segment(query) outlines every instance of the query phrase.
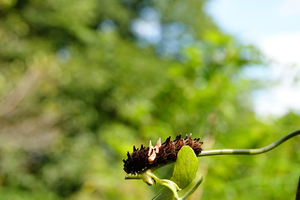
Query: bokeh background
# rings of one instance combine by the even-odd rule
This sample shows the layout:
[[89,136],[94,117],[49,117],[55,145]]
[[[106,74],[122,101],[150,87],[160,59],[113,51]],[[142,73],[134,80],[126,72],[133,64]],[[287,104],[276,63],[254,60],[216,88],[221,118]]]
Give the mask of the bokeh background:
[[[148,144],[149,140],[156,141],[159,137],[163,140],[170,135],[174,138],[179,133],[186,134],[193,133],[193,137],[201,137],[204,142],[204,149],[237,148],[260,148],[299,128],[300,123],[299,114],[293,110],[280,117],[270,117],[263,120],[259,119],[254,111],[252,94],[273,84],[262,79],[251,79],[247,74],[252,67],[261,66],[267,69],[272,61],[262,54],[255,46],[245,45],[233,36],[220,30],[205,9],[207,0],[166,1],[143,0],[63,0],[0,0],[0,200],[42,199],[51,200],[139,199],[150,199],[163,188],[158,185],[150,187],[139,180],[124,180],[123,161],[127,151],[132,151],[132,145]],[[199,174],[204,174],[204,182],[189,199],[294,199],[300,172],[300,138],[296,137],[268,153],[254,156],[219,156],[199,158]],[[158,177],[171,178],[172,165],[156,171]]]

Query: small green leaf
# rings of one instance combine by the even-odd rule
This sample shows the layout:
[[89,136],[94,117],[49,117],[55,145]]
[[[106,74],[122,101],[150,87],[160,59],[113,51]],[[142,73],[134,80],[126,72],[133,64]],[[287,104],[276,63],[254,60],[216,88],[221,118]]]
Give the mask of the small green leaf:
[[179,152],[175,164],[174,168],[173,177],[170,179],[172,180],[182,189],[186,188],[195,178],[198,167],[198,161],[193,149],[188,146],[183,146]]
[[[195,178],[198,167],[198,161],[196,156],[193,150],[188,146],[183,146],[185,147],[182,147],[178,154],[177,159],[175,163],[173,175],[174,176],[170,179],[173,180],[169,182],[164,179],[163,178],[163,182],[156,177],[152,174],[148,173],[151,177],[157,181],[158,179],[160,184],[167,186],[168,187],[163,188],[161,192],[155,197],[154,196],[153,200],[167,200],[180,199],[176,190],[179,190],[178,186],[182,189],[186,188]],[[196,187],[201,183],[202,179],[196,185]],[[188,194],[182,199],[184,199],[190,194]],[[172,182],[173,181],[176,183],[172,184]]]
[[189,190],[183,197],[179,198],[179,200],[183,200],[188,199],[186,198],[195,192],[195,191],[199,186],[202,182],[203,180],[203,175],[199,175],[201,176],[195,181],[196,180],[192,181],[196,183],[193,185],[192,186]]
[[174,194],[168,187],[165,187],[159,192],[160,193],[151,200],[173,200],[174,198]]
[[177,191],[181,190],[176,183],[170,180],[166,179],[160,179],[155,176],[151,171],[152,170],[146,170],[148,171],[144,172],[145,176],[149,176],[148,177],[153,179],[159,184],[161,184],[165,186],[161,192],[155,197],[152,199],[156,200],[160,200],[162,199],[165,200],[173,200],[174,198],[177,199],[179,198],[178,193]]

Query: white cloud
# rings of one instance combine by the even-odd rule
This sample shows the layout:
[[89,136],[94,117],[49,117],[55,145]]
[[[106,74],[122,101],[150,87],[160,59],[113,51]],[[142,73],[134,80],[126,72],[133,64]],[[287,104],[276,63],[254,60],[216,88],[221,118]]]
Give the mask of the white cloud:
[[[245,43],[252,43],[259,47],[264,55],[276,62],[268,66],[268,70],[263,71],[247,70],[248,77],[258,77],[265,81],[276,81],[278,84],[257,93],[253,96],[254,104],[254,109],[259,116],[265,116],[270,114],[274,116],[280,116],[292,109],[300,112],[300,83],[294,82],[294,79],[300,77],[300,28],[299,24],[300,20],[300,0],[266,0],[262,1],[258,0],[215,0],[209,2],[208,11],[224,30],[235,35]],[[292,67],[293,63],[297,66]]]
[[283,1],[282,4],[279,9],[278,14],[283,17],[290,17],[295,15],[299,15],[300,13],[300,1],[298,0],[286,0],[288,1]]
[[271,115],[276,116],[281,116],[285,114],[290,110],[300,111],[300,105],[299,101],[300,97],[300,83],[293,81],[300,76],[300,31],[296,32],[284,33],[274,35],[267,38],[263,40],[259,43],[262,51],[267,57],[277,62],[270,65],[273,72],[265,76],[273,76],[273,80],[277,81],[278,84],[260,93],[254,97],[255,104],[254,107],[256,113],[261,116]]
[[262,51],[269,57],[279,62],[284,63],[292,64],[296,64],[300,65],[300,31],[296,32],[286,33],[283,33],[271,36],[262,40],[259,45]]
[[255,97],[255,105],[254,109],[257,114],[262,117],[267,115],[280,116],[284,115],[285,114],[290,110],[300,111],[300,106],[299,102],[300,96],[300,86],[299,84],[294,86],[288,85],[281,85],[267,90],[260,94]]

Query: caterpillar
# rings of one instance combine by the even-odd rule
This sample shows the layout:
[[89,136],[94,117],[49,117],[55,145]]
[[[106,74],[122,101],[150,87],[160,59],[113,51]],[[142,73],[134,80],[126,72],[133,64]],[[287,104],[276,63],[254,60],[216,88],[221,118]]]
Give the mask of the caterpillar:
[[196,155],[199,155],[203,149],[202,150],[202,146],[203,142],[199,142],[200,138],[191,139],[192,134],[181,139],[182,134],[178,134],[172,142],[171,140],[171,136],[168,137],[164,143],[162,143],[160,138],[155,146],[152,146],[151,141],[150,142],[149,147],[144,147],[142,143],[140,149],[136,148],[134,144],[133,149],[133,153],[130,154],[128,150],[127,153],[128,160],[122,159],[124,163],[124,171],[128,174],[138,174],[153,167],[158,166],[161,164],[166,164],[170,162],[176,161],[179,150],[184,146],[190,146],[194,151]]

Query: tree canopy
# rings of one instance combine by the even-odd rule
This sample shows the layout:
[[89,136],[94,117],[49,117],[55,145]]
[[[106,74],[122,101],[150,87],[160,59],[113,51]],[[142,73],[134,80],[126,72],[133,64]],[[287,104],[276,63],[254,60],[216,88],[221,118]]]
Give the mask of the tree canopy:
[[[247,67],[265,63],[264,57],[255,47],[243,45],[232,36],[221,31],[205,11],[206,0],[167,1],[143,0],[91,0],[79,1],[63,0],[5,0],[0,3],[0,199],[121,199],[150,199],[161,189],[158,185],[150,187],[139,181],[125,181],[122,160],[133,146],[166,137],[192,133],[194,137],[200,137],[204,140],[203,149],[232,148],[256,148],[264,146],[284,135],[299,128],[299,116],[292,112],[281,118],[266,122],[258,121],[252,109],[251,92],[263,86],[261,82],[246,79],[242,71]],[[204,173],[204,184],[191,196],[195,199],[291,199],[295,197],[299,170],[299,137],[264,155],[250,156],[230,156],[199,158],[199,173]],[[156,172],[162,177],[170,177],[172,170],[167,167]]]

